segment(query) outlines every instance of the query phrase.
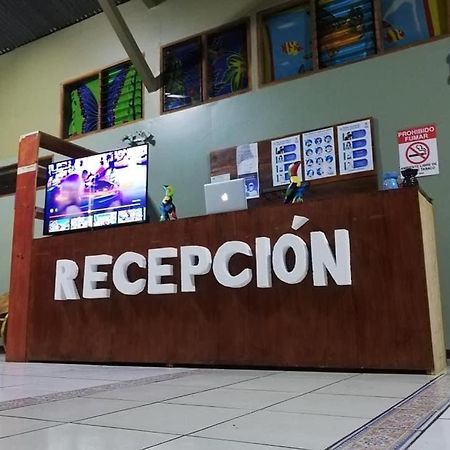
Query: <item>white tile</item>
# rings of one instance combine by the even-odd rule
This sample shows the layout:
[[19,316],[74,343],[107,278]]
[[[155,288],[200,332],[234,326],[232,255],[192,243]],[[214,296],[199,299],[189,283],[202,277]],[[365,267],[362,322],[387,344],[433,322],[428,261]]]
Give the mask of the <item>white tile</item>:
[[304,393],[332,384],[355,375],[352,374],[328,373],[295,372],[286,372],[238,383],[228,387],[232,389],[259,390],[266,390],[287,392]]
[[54,421],[76,421],[131,408],[143,405],[143,402],[136,402],[107,399],[81,398],[75,398],[66,400],[56,401],[35,405],[11,409],[0,412],[0,416],[8,416],[32,418]]
[[266,375],[253,371],[249,371],[249,373],[240,373],[229,370],[224,370],[222,371],[218,371],[214,373],[203,373],[193,374],[179,378],[160,382],[160,384],[165,385],[195,386],[208,387],[220,387],[236,383],[243,381],[265,376]]
[[291,398],[297,394],[293,393],[280,392],[272,391],[242,390],[237,390],[222,388],[212,390],[182,397],[167,401],[167,403],[188,404],[195,405],[214,406],[232,408],[237,408],[251,410],[260,409]]
[[405,398],[420,388],[425,384],[424,381],[404,380],[375,379],[363,376],[341,381],[340,382],[321,389],[316,393],[351,395],[372,396],[400,398]]
[[192,437],[183,437],[162,444],[155,447],[155,450],[278,450],[286,450],[286,447],[270,446],[238,442],[215,440],[206,438]]
[[197,406],[178,405],[172,404],[159,403],[134,409],[128,411],[115,413],[87,420],[81,422],[87,424],[98,425],[110,427],[120,427],[124,428],[166,433],[183,434],[187,434],[201,429],[236,417],[245,413],[244,410]]
[[413,450],[443,450],[450,449],[450,420],[442,420],[440,419],[433,423],[418,439],[410,448]]
[[98,427],[86,426],[75,424],[65,424],[56,427],[19,435],[10,438],[0,439],[0,450],[139,450],[169,440],[174,436],[146,432]]
[[152,383],[141,386],[136,386],[128,388],[118,389],[111,390],[94,394],[89,397],[98,398],[118,399],[127,400],[142,401],[148,403],[158,402],[198,392],[205,388],[193,386],[163,385],[160,383]]
[[0,389],[0,402],[13,400],[50,394],[56,392],[50,387],[46,387],[20,386],[13,386]]
[[40,420],[25,419],[12,417],[0,417],[0,438],[39,429],[41,428],[50,427],[58,424],[57,423]]
[[296,413],[305,413],[331,415],[349,417],[355,417],[372,419],[395,405],[400,400],[393,398],[354,396],[317,394],[311,393],[289,400],[269,408],[270,411],[276,411]]
[[450,419],[450,407],[448,408],[444,412],[440,417],[442,419]]
[[4,387],[21,385],[24,384],[23,379],[25,377],[17,377],[13,375],[10,375],[0,374],[0,389]]
[[161,368],[145,368],[141,367],[137,368],[131,367],[88,366],[88,367],[67,368],[57,372],[59,377],[68,378],[87,379],[96,380],[125,381],[151,377],[156,377],[164,375],[177,375],[190,372],[189,370],[183,369]]
[[228,440],[240,441],[279,446],[284,446],[297,448],[322,449],[332,444],[366,423],[367,419],[317,415],[309,415],[264,411],[260,411],[202,431],[196,435],[200,436]]

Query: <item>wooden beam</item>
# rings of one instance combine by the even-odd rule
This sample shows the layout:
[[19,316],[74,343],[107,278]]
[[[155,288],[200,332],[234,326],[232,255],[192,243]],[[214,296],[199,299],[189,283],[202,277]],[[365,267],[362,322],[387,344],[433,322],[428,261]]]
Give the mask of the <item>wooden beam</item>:
[[16,188],[14,220],[12,248],[8,329],[8,342],[6,356],[6,361],[22,362],[27,361],[27,339],[30,298],[31,266],[31,254],[34,226],[37,176],[38,170],[38,158],[41,134],[37,132],[21,138],[19,146],[18,164]]
[[115,0],[98,0],[98,2],[102,8],[116,34],[134,66],[141,78],[144,85],[149,93],[159,90],[161,86],[160,76],[155,77],[126,23],[121,14],[116,4]]
[[72,158],[84,157],[93,155],[98,153],[94,151],[62,139],[56,137],[43,132],[38,132],[40,136],[40,144],[41,148]]

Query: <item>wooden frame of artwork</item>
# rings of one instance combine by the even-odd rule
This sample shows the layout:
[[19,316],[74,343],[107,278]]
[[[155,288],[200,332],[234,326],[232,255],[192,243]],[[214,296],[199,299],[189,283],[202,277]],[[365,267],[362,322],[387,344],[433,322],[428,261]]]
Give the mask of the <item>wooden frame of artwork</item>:
[[[228,98],[248,92],[252,89],[252,60],[250,18],[246,17],[197,34],[172,42],[169,44],[161,46],[160,51],[160,65],[163,78],[165,70],[164,52],[168,49],[196,39],[201,39],[201,50],[202,54],[201,59],[201,101],[193,105],[187,105],[169,110],[165,110],[164,92],[164,85],[161,89],[160,100],[160,110],[161,114],[167,114],[205,104]],[[246,27],[246,37],[247,69],[248,86],[235,92],[225,94],[220,96],[210,97],[208,91],[208,79],[209,75],[208,66],[208,52],[207,37],[228,30],[241,25]]]
[[[59,136],[64,139],[71,140],[86,136],[100,132],[138,122],[145,119],[145,98],[142,80],[140,85],[142,103],[141,101],[141,117],[135,120],[126,122],[108,127],[102,127],[102,104],[103,96],[102,83],[105,72],[116,67],[128,63],[132,62],[128,59],[123,59],[111,65],[109,65],[87,73],[81,76],[67,80],[60,85],[60,119]],[[65,123],[66,119],[65,115],[66,95],[67,88],[87,80],[98,78],[99,89],[99,93],[97,119],[97,125],[95,130],[70,136],[66,136]]]

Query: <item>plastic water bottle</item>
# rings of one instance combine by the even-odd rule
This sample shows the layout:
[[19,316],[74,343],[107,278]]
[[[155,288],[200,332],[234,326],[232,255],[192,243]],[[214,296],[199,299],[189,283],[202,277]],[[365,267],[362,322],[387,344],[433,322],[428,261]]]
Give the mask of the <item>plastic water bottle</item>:
[[388,172],[384,174],[383,189],[384,190],[398,189],[398,174],[395,172]]

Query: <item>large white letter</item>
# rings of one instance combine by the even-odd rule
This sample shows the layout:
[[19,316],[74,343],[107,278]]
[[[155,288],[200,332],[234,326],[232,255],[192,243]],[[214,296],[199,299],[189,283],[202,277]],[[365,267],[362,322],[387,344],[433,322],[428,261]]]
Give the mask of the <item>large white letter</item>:
[[177,292],[177,285],[171,283],[161,284],[161,277],[166,276],[173,276],[173,265],[167,264],[162,264],[162,258],[172,258],[177,257],[178,253],[177,248],[168,248],[150,249],[148,252],[148,294],[172,294]]
[[248,244],[240,241],[229,241],[220,246],[215,255],[213,265],[213,271],[216,278],[219,283],[226,287],[235,288],[242,288],[251,282],[252,278],[252,273],[251,269],[245,269],[239,274],[234,276],[229,273],[229,262],[232,256],[236,254],[243,254],[247,256],[252,256],[252,250]]
[[74,281],[78,275],[79,271],[78,265],[73,260],[57,260],[56,265],[55,285],[54,296],[54,300],[79,300],[80,298]]
[[83,287],[83,297],[87,299],[106,298],[110,298],[110,289],[103,288],[99,289],[96,288],[97,282],[103,282],[107,280],[107,273],[97,271],[97,267],[100,265],[108,265],[112,263],[112,256],[108,255],[95,255],[85,257],[85,263]]
[[335,259],[324,232],[311,232],[312,269],[313,267],[313,284],[316,286],[328,286],[327,269],[335,281],[337,285],[352,285],[351,273],[350,246],[349,231],[341,229],[340,230],[335,230],[335,239],[336,257]]
[[141,268],[146,268],[146,260],[143,255],[133,252],[126,252],[119,256],[116,261],[113,268],[113,281],[117,290],[123,294],[128,295],[139,295],[145,288],[146,280],[141,278],[133,282],[130,281],[128,277],[128,269],[131,264],[136,264]]
[[[280,237],[274,246],[273,251],[273,270],[278,278],[285,283],[290,284],[296,284],[302,282],[306,276],[309,268],[308,249],[306,243],[298,236],[290,233],[286,233]],[[289,272],[286,262],[286,255],[289,249],[293,250],[295,257],[295,261],[293,269]]]
[[206,275],[211,269],[212,260],[210,251],[206,248],[201,246],[182,246],[180,249],[181,275],[181,292],[196,292],[195,279],[195,275]]
[[271,247],[270,238],[264,237],[257,237],[256,240],[256,262],[257,284],[257,288],[272,288],[272,280],[271,257]]

